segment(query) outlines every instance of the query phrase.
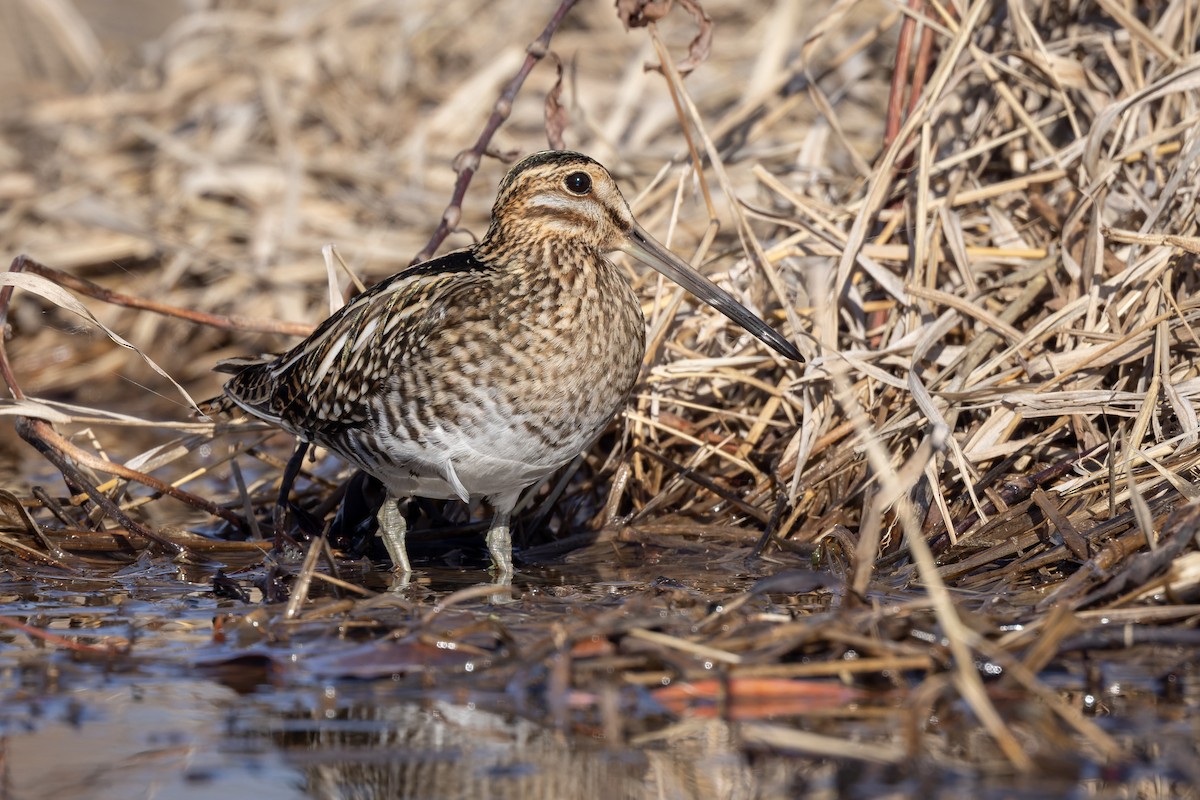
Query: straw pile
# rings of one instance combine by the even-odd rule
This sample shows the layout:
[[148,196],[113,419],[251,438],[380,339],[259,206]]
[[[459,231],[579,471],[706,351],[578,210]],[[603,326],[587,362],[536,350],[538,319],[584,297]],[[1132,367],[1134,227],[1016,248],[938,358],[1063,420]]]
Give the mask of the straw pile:
[[[611,167],[645,226],[791,335],[810,359],[804,366],[779,363],[705,307],[639,273],[652,344],[636,398],[576,472],[541,490],[528,505],[529,559],[577,548],[570,557],[586,563],[702,548],[712,560],[743,558],[767,529],[771,559],[815,545],[845,615],[823,632],[763,615],[787,584],[742,596],[726,627],[756,626],[742,637],[715,633],[698,598],[686,622],[641,635],[640,644],[744,663],[782,677],[795,657],[835,659],[850,648],[872,657],[862,673],[953,664],[952,680],[1009,761],[1027,768],[1031,758],[990,702],[972,660],[983,653],[1033,697],[1045,699],[1091,754],[1113,757],[1116,744],[1033,677],[1077,649],[1104,619],[1128,622],[1129,641],[1189,642],[1196,584],[1197,350],[1200,73],[1194,3],[919,3],[746,4],[706,0],[702,20],[679,2],[656,25],[625,30],[609,3],[575,6],[550,43],[564,76],[559,94],[553,56],[537,64],[491,143],[446,246],[460,246],[482,230],[505,159],[547,146],[547,131]],[[424,248],[452,193],[457,154],[471,147],[555,6],[485,4],[470,24],[455,3],[303,2],[220,2],[182,17],[129,68],[88,71],[88,90],[40,100],[5,116],[0,133],[0,240],[5,248],[131,294],[201,311],[314,324],[329,311],[328,275],[319,251],[329,242],[366,282],[397,271]],[[268,520],[287,441],[187,427],[188,411],[167,381],[51,303],[19,291],[10,314],[12,371],[28,397],[87,404],[88,410],[30,401],[21,413],[57,419],[119,411],[168,421],[163,427],[93,428],[87,447],[120,462],[184,429],[184,438],[133,465],[243,512],[228,452],[240,442],[250,506]],[[208,370],[219,357],[281,348],[294,338],[207,327],[90,301],[91,311],[201,398],[219,390]],[[136,481],[109,485],[111,499],[171,541],[194,544],[162,521],[212,524],[212,515],[173,510]],[[929,608],[944,643],[929,647],[876,626],[884,616],[861,601],[903,600],[894,617],[914,622]],[[328,518],[337,466],[314,465],[297,501]],[[19,491],[45,537],[58,536],[44,502]],[[763,746],[814,748],[771,731]],[[670,660],[632,659],[653,680]],[[87,527],[65,496],[67,527]],[[608,631],[618,650],[632,626]],[[32,530],[14,511],[12,531]]]

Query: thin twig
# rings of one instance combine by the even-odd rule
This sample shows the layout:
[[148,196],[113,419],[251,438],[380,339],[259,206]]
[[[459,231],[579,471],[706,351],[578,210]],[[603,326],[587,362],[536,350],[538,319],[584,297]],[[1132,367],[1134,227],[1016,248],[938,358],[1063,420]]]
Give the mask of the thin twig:
[[429,241],[413,260],[414,264],[428,260],[461,219],[462,203],[469,185],[494,134],[509,116],[514,102],[525,80],[536,64],[547,54],[552,36],[577,0],[561,0],[560,4],[539,37],[527,47],[525,60],[516,74],[505,87],[495,104],[493,110],[473,147],[459,154],[455,164],[458,174],[450,202]]
[[[29,272],[46,278],[68,289],[109,304],[147,311],[218,329],[277,334],[291,336],[306,336],[312,332],[313,326],[306,323],[296,323],[242,315],[218,315],[196,311],[114,291],[66,272],[43,264],[22,255],[15,258],[10,267],[11,272]],[[12,294],[12,287],[4,287],[0,295],[0,305],[7,305],[7,298]]]

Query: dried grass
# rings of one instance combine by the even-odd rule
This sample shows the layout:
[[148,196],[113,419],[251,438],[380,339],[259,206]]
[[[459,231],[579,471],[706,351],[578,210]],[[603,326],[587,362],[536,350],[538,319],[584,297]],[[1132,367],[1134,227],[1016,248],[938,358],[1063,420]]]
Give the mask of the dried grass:
[[[1098,3],[831,4],[704,2],[716,30],[709,58],[684,79],[674,70],[696,32],[691,17],[676,9],[654,28],[624,32],[608,4],[578,5],[551,45],[566,62],[566,145],[593,154],[617,173],[643,223],[785,329],[810,357],[805,366],[780,363],[673,287],[636,275],[652,334],[644,378],[624,417],[573,473],[534,498],[528,558],[554,551],[546,531],[589,545],[567,557],[586,564],[675,547],[744,554],[769,526],[768,555],[819,542],[845,608],[799,619],[751,591],[716,634],[698,603],[680,624],[625,625],[647,593],[585,626],[632,653],[623,680],[653,683],[658,665],[709,660],[796,675],[797,653],[829,659],[850,676],[849,650],[935,673],[945,653],[879,634],[883,617],[917,623],[931,607],[957,669],[946,673],[1015,767],[1033,762],[979,678],[975,658],[992,660],[1030,697],[1040,698],[1092,756],[1114,758],[1117,745],[1035,676],[1118,613],[1133,637],[1192,630],[1198,575],[1190,565],[1196,528],[1200,300],[1196,276],[1200,82],[1194,2]],[[355,273],[373,281],[407,264],[426,242],[455,184],[455,155],[469,147],[551,11],[479,9],[480,24],[460,24],[467,3],[275,3],[230,1],[184,17],[106,88],[42,99],[4,117],[0,135],[0,239],[6,252],[23,253],[122,291],[208,312],[315,323],[329,310],[321,248],[333,241]],[[143,435],[155,445],[131,466],[169,482],[201,482],[219,502],[241,514],[240,483],[260,515],[270,514],[278,461],[256,468],[244,455],[281,459],[283,443],[195,432],[164,445],[165,431],[104,428],[110,411],[184,421],[188,410],[154,395],[168,385],[86,331],[64,339],[65,317],[24,294],[10,312],[12,369],[25,391],[58,414],[88,415],[102,453],[126,462]],[[287,339],[215,329],[92,303],[92,311],[201,397],[219,389],[207,370],[221,357],[286,345]],[[520,92],[491,149],[506,156],[544,147],[543,105],[555,72],[542,64]],[[203,521],[122,480],[107,495],[165,538],[178,540],[159,520]],[[502,162],[483,159],[449,244],[482,230]],[[912,68],[925,80],[888,139],[888,84]],[[10,516],[12,533],[63,540],[43,500],[21,496],[37,524]],[[327,515],[334,468],[317,463],[298,501]],[[893,63],[900,19],[919,19],[932,49],[913,43],[912,65]],[[824,753],[827,745],[763,726],[747,742]],[[588,684],[587,658],[573,659],[566,685]],[[87,528],[77,494],[59,513]],[[892,764],[901,756],[884,745],[860,757]],[[542,655],[582,646],[575,632]],[[537,661],[540,650],[518,635],[522,658]],[[918,710],[947,689],[914,694]],[[16,560],[29,555],[4,538],[0,544]],[[30,402],[4,410],[31,416]],[[642,68],[666,58],[663,74]]]

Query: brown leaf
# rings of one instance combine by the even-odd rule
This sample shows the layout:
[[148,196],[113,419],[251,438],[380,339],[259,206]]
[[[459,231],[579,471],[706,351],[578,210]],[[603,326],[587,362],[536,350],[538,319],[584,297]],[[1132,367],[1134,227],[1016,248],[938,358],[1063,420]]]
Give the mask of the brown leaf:
[[677,68],[681,75],[686,75],[706,60],[710,56],[713,28],[711,19],[700,5],[698,0],[680,0],[681,5],[694,17],[698,27],[698,32],[690,44],[688,57],[677,64]]
[[[710,56],[713,31],[712,21],[697,0],[678,0],[691,15],[698,25],[698,31],[689,46],[688,56],[677,64],[676,68],[681,75],[687,75]],[[627,30],[636,27],[643,27],[663,18],[670,12],[673,0],[617,0],[616,5],[618,15]],[[661,71],[661,67],[651,66],[647,69],[656,69]]]
[[643,27],[666,16],[669,12],[672,4],[672,0],[616,0],[616,7],[618,16],[627,30],[637,27]]

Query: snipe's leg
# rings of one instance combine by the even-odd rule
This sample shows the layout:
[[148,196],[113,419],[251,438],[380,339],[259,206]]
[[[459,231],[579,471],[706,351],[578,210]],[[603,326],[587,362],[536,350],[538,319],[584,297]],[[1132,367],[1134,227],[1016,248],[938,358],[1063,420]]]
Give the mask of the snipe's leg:
[[302,467],[304,459],[310,446],[309,442],[298,439],[294,451],[287,464],[281,479],[279,495],[272,516],[274,537],[273,552],[278,553],[282,552],[286,534],[285,526],[289,494]]
[[494,516],[486,537],[487,546],[493,562],[492,570],[496,583],[510,583],[513,573],[512,551],[510,525],[511,509],[496,508]]
[[389,494],[385,498],[377,516],[379,527],[378,534],[382,539],[385,547],[393,563],[393,572],[406,576],[412,573],[405,546],[406,524],[405,519],[399,508],[399,500]]

